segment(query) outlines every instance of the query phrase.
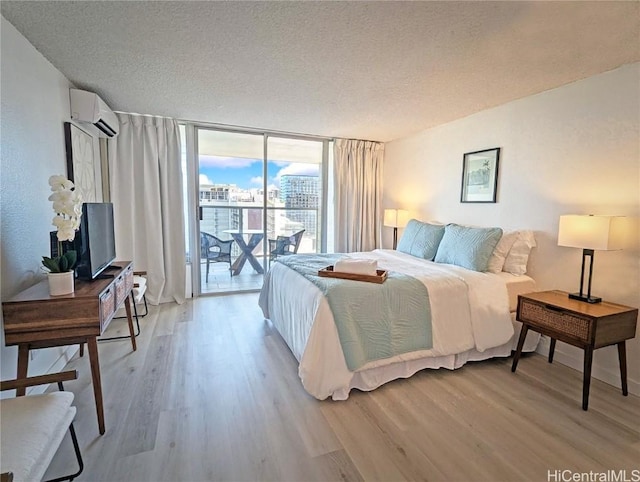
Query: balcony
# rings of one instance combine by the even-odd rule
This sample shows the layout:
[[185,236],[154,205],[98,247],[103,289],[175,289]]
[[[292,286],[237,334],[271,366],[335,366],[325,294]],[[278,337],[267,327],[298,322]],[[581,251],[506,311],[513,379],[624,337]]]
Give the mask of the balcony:
[[[214,263],[210,264],[210,269],[208,283],[205,278],[206,272],[206,263],[203,259],[200,264],[201,294],[207,294],[226,293],[233,292],[259,290],[262,286],[263,280],[263,275],[255,271],[251,266],[247,264],[238,275],[230,276],[228,263]],[[256,258],[262,264],[262,256]],[[235,262],[236,257],[232,257],[232,262]]]
[[[263,228],[263,216],[264,208],[258,205],[232,204],[221,206],[217,204],[208,205],[203,203],[200,207],[201,215],[200,228],[202,232],[210,234],[222,240],[234,240],[231,252],[231,261],[234,268],[232,277],[229,272],[229,264],[225,262],[211,262],[208,282],[206,278],[206,259],[200,259],[201,294],[220,293],[261,289],[263,277],[257,268],[268,270],[268,256],[265,256],[265,242]],[[318,210],[314,209],[275,207],[267,207],[267,239],[274,239],[278,236],[289,236],[301,230],[305,231],[298,250],[299,254],[317,252],[319,245],[319,230],[317,226]],[[243,267],[238,266],[242,260],[238,258],[244,258]]]

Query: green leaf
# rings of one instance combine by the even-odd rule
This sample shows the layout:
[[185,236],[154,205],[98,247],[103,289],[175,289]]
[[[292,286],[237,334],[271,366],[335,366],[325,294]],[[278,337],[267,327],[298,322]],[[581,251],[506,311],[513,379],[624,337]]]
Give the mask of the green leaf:
[[71,250],[60,256],[53,258],[42,256],[42,263],[50,272],[54,273],[58,273],[70,271],[74,269],[77,259],[77,254],[75,250]]
[[43,256],[42,261],[42,263],[50,272],[55,273],[59,273],[60,271],[60,267],[58,261],[57,263],[57,258],[53,259],[48,257]]
[[68,270],[72,270],[75,266],[77,259],[77,255],[76,251],[72,250],[68,251],[63,255],[66,259],[68,263]]
[[55,259],[59,262],[60,272],[65,272],[69,270],[69,263],[67,258],[63,255]]

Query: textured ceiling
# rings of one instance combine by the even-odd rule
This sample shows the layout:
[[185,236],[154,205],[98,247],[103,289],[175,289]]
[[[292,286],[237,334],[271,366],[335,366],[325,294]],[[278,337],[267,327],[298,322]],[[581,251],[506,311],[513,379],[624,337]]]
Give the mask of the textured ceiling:
[[1,14],[78,87],[98,92],[114,110],[171,116],[176,118],[300,133],[388,141],[495,106],[640,60],[640,3],[636,2],[116,2],[98,1],[79,2],[1,1]]

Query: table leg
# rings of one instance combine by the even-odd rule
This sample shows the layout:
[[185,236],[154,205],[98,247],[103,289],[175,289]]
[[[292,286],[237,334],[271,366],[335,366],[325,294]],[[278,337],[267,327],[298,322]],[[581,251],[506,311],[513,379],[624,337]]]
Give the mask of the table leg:
[[105,425],[102,394],[100,368],[99,364],[97,342],[96,337],[87,337],[87,343],[91,369],[93,387],[99,430],[100,435],[105,434]]
[[136,351],[137,349],[136,339],[134,331],[132,315],[132,312],[130,304],[130,298],[128,295],[124,303],[126,312],[129,330],[132,346],[133,351]]
[[[17,379],[23,379],[27,377],[28,370],[29,356],[29,344],[19,344],[18,349],[17,374]],[[16,391],[16,396],[24,396],[26,392],[26,388],[17,388]]]
[[617,344],[618,348],[618,352],[620,368],[621,380],[622,392],[624,396],[628,396],[627,377],[626,350],[625,340]]
[[593,352],[593,347],[587,346],[584,350],[584,357],[583,390],[583,396],[582,407],[585,412],[588,408],[588,403],[590,384],[592,364]]
[[232,236],[241,251],[240,255],[232,265],[232,271],[234,275],[238,275],[242,270],[246,261],[248,260],[252,266],[258,273],[262,274],[264,271],[261,265],[253,255],[252,252],[258,244],[262,241],[264,235],[253,233],[250,238],[248,244],[244,240],[242,234],[234,234]]
[[232,237],[235,241],[241,251],[240,255],[232,265],[232,274],[237,276],[241,272],[246,261],[247,255],[246,256],[247,246],[242,235],[238,235],[232,234]]
[[249,242],[248,247],[247,259],[253,267],[255,271],[261,274],[264,272],[262,267],[258,261],[253,255],[253,251],[257,245],[261,242],[263,238],[263,234],[252,234]]
[[552,338],[550,340],[550,344],[548,358],[548,362],[551,363],[553,362],[554,353],[556,344],[556,339]]
[[515,373],[517,366],[523,347],[526,337],[528,330],[528,326],[523,323],[522,326],[516,351],[513,361],[511,371]]

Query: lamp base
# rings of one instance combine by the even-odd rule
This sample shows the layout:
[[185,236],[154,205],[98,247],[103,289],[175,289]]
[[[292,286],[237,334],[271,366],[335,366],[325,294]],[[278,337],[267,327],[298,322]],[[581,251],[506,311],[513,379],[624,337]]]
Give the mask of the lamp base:
[[600,303],[603,299],[600,297],[593,297],[585,295],[578,293],[572,293],[567,296],[571,299],[573,299],[585,302],[592,304]]

